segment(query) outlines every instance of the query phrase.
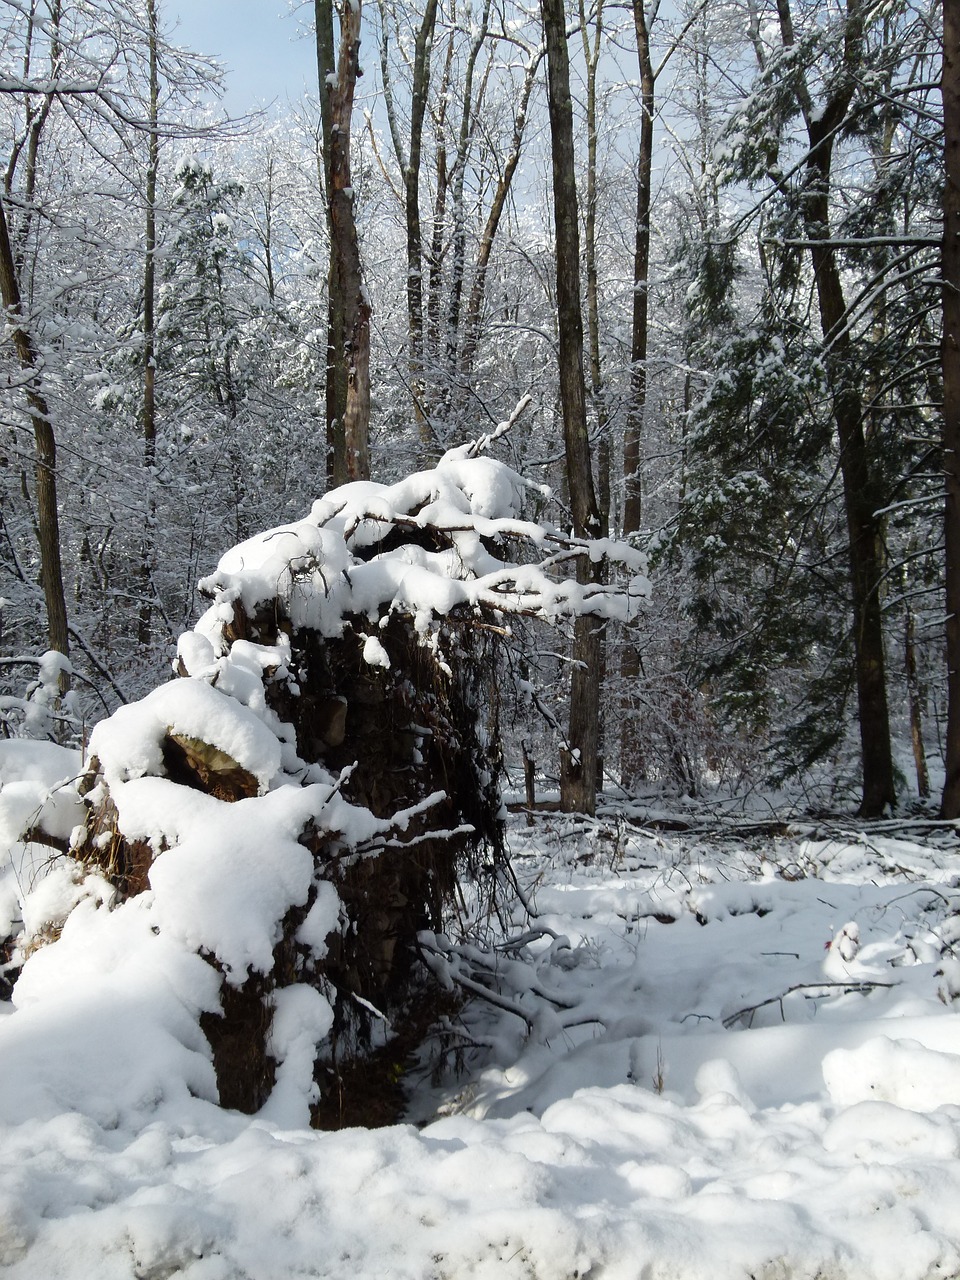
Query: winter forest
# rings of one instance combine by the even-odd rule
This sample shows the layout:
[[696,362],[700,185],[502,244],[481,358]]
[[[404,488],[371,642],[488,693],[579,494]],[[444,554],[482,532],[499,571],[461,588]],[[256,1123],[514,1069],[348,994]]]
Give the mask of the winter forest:
[[238,119],[226,113],[217,60],[181,45],[162,0],[0,0],[0,302],[0,1133],[0,1267],[17,1276],[278,1280],[282,1276],[640,1280],[955,1280],[960,1274],[960,860],[960,5],[902,0],[315,0],[286,14],[316,53],[315,92]]

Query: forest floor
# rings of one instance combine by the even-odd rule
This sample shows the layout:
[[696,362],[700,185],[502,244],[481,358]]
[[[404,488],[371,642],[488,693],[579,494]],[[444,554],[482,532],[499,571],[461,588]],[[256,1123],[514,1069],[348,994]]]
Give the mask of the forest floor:
[[465,893],[461,911],[471,942],[425,939],[435,972],[477,992],[406,1072],[411,1111],[405,1125],[328,1133],[282,1129],[191,1096],[189,1054],[155,1029],[141,993],[156,976],[124,971],[121,957],[106,993],[95,979],[68,1015],[29,1006],[0,1015],[0,1266],[11,1278],[281,1280],[286,1277],[577,1280],[909,1280],[960,1275],[960,959],[960,831],[926,818],[866,824],[854,818],[751,821],[674,808],[608,811],[595,823],[549,814],[511,818],[510,847],[515,898],[497,914]]

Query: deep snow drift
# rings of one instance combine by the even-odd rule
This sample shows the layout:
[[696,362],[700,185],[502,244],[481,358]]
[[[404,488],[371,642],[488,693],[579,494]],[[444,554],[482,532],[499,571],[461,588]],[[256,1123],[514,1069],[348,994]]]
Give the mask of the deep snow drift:
[[[507,930],[517,942],[498,951],[499,994],[528,1020],[481,1000],[466,1008],[460,1030],[477,1070],[445,1091],[430,1090],[426,1063],[410,1072],[414,1117],[440,1105],[443,1114],[425,1125],[326,1134],[280,1127],[269,1109],[252,1119],[216,1107],[208,1052],[196,1031],[195,1010],[212,997],[209,968],[152,930],[149,893],[111,913],[91,888],[55,943],[31,955],[17,989],[17,1007],[0,1020],[0,1116],[5,1157],[0,1175],[0,1259],[12,1277],[187,1277],[198,1280],[299,1276],[458,1277],[837,1277],[903,1280],[960,1274],[960,1025],[950,1003],[959,972],[950,952],[960,929],[960,869],[953,826],[915,840],[873,829],[722,838],[661,834],[621,820],[588,828],[542,818],[536,828],[511,827],[512,860],[532,917],[518,902]],[[292,1040],[317,1036],[316,1008],[291,1006],[284,1024]],[[491,953],[479,947],[448,956],[448,968],[479,974]]]

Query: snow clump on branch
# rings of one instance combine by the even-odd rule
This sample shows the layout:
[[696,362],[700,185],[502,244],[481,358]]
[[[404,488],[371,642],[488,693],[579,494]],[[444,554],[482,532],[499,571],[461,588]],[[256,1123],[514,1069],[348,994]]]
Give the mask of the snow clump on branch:
[[[237,546],[222,558],[215,573],[201,581],[200,590],[215,602],[195,630],[210,641],[219,657],[225,650],[223,627],[232,620],[234,603],[239,600],[249,617],[267,601],[281,598],[295,627],[308,627],[329,638],[342,634],[346,617],[366,616],[374,623],[395,612],[412,617],[421,634],[459,608],[536,616],[548,620],[585,613],[622,621],[634,616],[649,589],[645,554],[621,541],[575,539],[553,524],[521,518],[525,498],[549,499],[550,490],[532,483],[506,465],[488,457],[469,457],[469,444],[448,452],[434,469],[419,472],[392,486],[367,481],[347,484],[314,503],[309,518],[268,531]],[[580,584],[570,571],[581,557],[620,566],[627,576],[626,585]],[[181,656],[191,672],[190,655],[182,640]]]

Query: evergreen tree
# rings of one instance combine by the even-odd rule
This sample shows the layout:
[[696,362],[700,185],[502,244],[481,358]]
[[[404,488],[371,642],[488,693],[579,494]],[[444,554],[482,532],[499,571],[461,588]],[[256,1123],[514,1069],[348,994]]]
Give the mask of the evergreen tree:
[[[716,249],[703,252],[699,301],[720,297],[733,287],[734,246],[748,225],[759,227],[756,267],[746,279],[760,299],[743,307],[732,346],[722,349],[713,387],[696,413],[694,442],[722,470],[716,481],[724,500],[703,502],[702,491],[687,497],[688,516],[714,523],[728,564],[766,541],[768,558],[740,560],[749,569],[740,580],[777,595],[773,611],[786,610],[780,626],[761,624],[766,637],[789,637],[795,660],[816,660],[805,676],[800,723],[808,727],[791,754],[801,766],[837,739],[840,711],[847,692],[856,690],[863,773],[863,812],[876,814],[895,799],[888,717],[884,609],[889,607],[888,507],[916,495],[926,449],[917,440],[928,416],[929,306],[918,283],[932,270],[916,228],[929,213],[929,169],[915,129],[929,42],[908,7],[868,12],[853,3],[830,15],[809,6],[778,6],[775,28],[755,14],[759,78],[754,92],[727,127],[726,183],[753,186],[762,196]],[[832,646],[819,638],[841,608],[851,623]],[[730,660],[768,671],[777,646],[759,665],[748,661],[750,646],[739,645]],[[732,496],[729,485],[741,486],[744,463],[758,480]],[[897,175],[900,147],[915,161]],[[834,710],[821,714],[824,695]]]

